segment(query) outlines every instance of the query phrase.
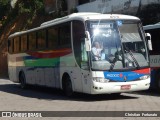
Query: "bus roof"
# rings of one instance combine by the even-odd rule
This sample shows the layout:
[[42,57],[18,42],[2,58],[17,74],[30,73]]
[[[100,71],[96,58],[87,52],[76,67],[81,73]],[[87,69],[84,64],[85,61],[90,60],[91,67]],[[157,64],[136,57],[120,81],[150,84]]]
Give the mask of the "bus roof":
[[79,19],[84,20],[99,19],[97,20],[102,19],[128,19],[139,20],[139,18],[133,16],[118,14],[104,14],[98,13],[86,12],[82,12],[80,13],[74,13],[70,15],[60,18],[55,19],[47,22],[42,23],[41,26],[43,26],[56,23],[62,21],[70,20]]
[[79,13],[74,13],[70,15],[63,17],[52,20],[42,23],[40,27],[34,28],[26,31],[18,32],[15,33],[9,36],[9,38],[12,37],[30,32],[40,29],[54,25],[69,21],[74,20],[83,20],[81,21],[89,20],[93,20],[91,19],[96,20],[96,19],[98,20],[109,19],[107,20],[121,19],[126,20],[124,19],[129,20],[140,20],[140,19],[134,16],[127,15],[117,14],[103,14],[99,13],[85,12],[81,12]]
[[155,24],[143,26],[144,30],[147,30],[160,28],[160,22],[157,22],[159,23]]

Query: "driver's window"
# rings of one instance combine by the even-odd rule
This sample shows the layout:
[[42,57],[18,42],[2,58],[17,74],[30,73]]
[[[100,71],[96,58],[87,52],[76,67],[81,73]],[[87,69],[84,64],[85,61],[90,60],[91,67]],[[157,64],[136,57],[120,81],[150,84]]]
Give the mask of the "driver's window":
[[83,39],[81,43],[81,49],[82,57],[81,55],[82,61],[83,62],[88,62],[87,51],[86,51],[84,39]]
[[82,21],[74,20],[72,23],[73,29],[72,27],[73,38],[73,42],[74,54],[77,64],[83,69],[87,69],[88,67],[87,68],[88,64],[88,60],[87,53],[85,47],[85,43],[84,45],[85,41],[85,30],[84,23]]

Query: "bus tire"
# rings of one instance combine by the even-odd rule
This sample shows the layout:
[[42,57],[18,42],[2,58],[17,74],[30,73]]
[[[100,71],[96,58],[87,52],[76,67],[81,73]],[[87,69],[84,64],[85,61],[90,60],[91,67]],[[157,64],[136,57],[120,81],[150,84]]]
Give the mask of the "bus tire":
[[155,83],[156,89],[159,93],[160,91],[160,71],[156,73],[156,79]]
[[63,80],[62,81],[64,82],[62,82],[64,94],[69,97],[73,96],[74,91],[73,93],[72,83],[70,78],[69,75],[64,75]]
[[23,72],[20,72],[19,79],[20,85],[22,89],[25,89],[27,87],[26,80],[25,76]]

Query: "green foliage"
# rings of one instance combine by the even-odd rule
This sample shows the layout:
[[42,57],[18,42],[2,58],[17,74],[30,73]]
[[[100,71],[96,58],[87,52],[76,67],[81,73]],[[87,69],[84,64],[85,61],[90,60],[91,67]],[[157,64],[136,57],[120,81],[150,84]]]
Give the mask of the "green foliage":
[[44,7],[43,0],[33,0],[35,1],[31,0],[24,0],[26,1],[22,0],[19,0],[17,3],[16,7],[18,7],[19,14],[26,13],[31,13],[36,11],[40,11],[40,10],[44,9]]
[[26,23],[24,26],[25,27],[31,25],[33,20],[39,13],[43,15],[45,13],[43,0],[18,0],[15,5],[13,9],[11,6],[11,0],[0,0],[0,11],[4,11],[2,12],[0,12],[0,33],[1,33],[7,24],[10,23],[16,19],[17,17],[22,15],[23,16],[27,16]]
[[10,0],[0,0],[0,5],[4,6],[9,4],[10,2]]
[[0,19],[4,19],[3,18],[7,13],[10,7],[10,0],[0,0],[0,12],[1,10],[0,15]]
[[20,15],[22,13],[30,13],[31,12],[31,8],[28,8],[31,6],[25,7],[24,3],[21,3],[17,6],[19,7],[19,11]]

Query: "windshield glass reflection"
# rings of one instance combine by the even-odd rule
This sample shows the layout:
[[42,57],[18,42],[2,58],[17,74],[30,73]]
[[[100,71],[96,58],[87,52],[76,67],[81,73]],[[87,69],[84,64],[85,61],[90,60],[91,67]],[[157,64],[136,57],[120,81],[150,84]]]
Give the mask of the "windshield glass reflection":
[[89,24],[89,29],[91,36],[92,44],[91,57],[92,63],[92,67],[93,69],[102,70],[111,70],[127,68],[137,68],[144,67],[148,66],[148,60],[146,46],[143,39],[142,33],[137,22],[133,22],[129,23],[122,21],[90,21]]

